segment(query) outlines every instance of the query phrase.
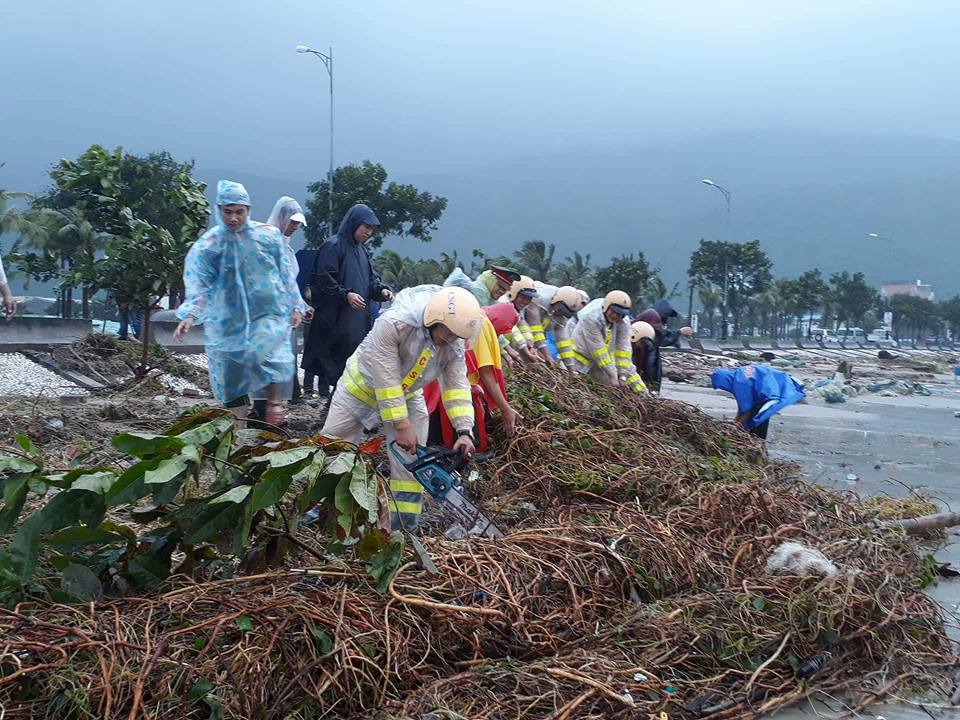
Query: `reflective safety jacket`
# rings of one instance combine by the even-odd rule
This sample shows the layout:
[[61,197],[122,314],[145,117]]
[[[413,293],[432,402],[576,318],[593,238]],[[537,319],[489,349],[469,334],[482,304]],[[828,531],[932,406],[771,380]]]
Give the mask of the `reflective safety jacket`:
[[547,347],[546,332],[552,330],[561,361],[570,368],[575,368],[573,340],[569,337],[567,318],[559,313],[551,313],[550,308],[553,299],[558,287],[536,281],[535,286],[539,294],[534,297],[521,320],[525,325],[532,338],[533,345],[538,349]]
[[607,384],[614,385],[618,379],[636,392],[643,392],[646,388],[632,361],[631,353],[630,332],[631,325],[629,318],[625,317],[612,326],[607,321],[603,312],[603,298],[598,298],[587,304],[578,314],[578,321],[573,331],[574,355],[577,371],[583,374],[587,374],[594,370],[607,375]]
[[425,307],[431,296],[442,288],[433,284],[405,289],[398,293],[391,307],[378,317],[373,328],[347,362],[341,381],[345,390],[369,409],[360,419],[367,428],[374,428],[382,422],[403,423],[408,419],[407,400],[420,395],[425,384],[438,378],[441,391],[441,400],[454,428],[458,430],[471,430],[474,423],[473,406],[464,357],[464,341],[459,339],[447,346],[439,348],[433,344],[428,329],[421,323]]

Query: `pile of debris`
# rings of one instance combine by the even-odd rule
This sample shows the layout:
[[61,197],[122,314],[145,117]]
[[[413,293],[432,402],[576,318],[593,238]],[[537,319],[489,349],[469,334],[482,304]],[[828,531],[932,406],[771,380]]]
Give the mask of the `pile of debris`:
[[197,397],[209,394],[208,374],[195,364],[155,344],[150,344],[144,367],[142,344],[138,341],[122,340],[112,335],[91,332],[70,345],[54,347],[48,352],[28,351],[24,352],[35,362],[91,390],[133,392],[139,396],[164,393]]
[[[791,467],[769,462],[760,441],[685,404],[570,380],[561,369],[541,368],[517,371],[508,387],[527,423],[523,433],[508,441],[494,432],[496,456],[481,463],[482,479],[469,489],[508,536],[502,540],[422,538],[430,563],[411,554],[381,595],[358,560],[318,563],[315,549],[284,571],[195,583],[181,576],[154,597],[125,597],[77,606],[34,600],[0,612],[0,703],[9,718],[52,716],[230,718],[347,717],[415,718],[442,717],[564,718],[587,717],[753,718],[818,694],[849,697],[852,711],[906,686],[950,690],[946,674],[956,658],[937,605],[921,591],[930,574],[916,542],[898,530],[871,527],[872,512],[855,498],[791,480]],[[297,539],[307,548],[327,541],[301,528]]]
[[666,352],[662,354],[663,360],[663,373],[664,377],[674,382],[692,384],[700,386],[709,386],[711,372],[718,367],[735,368],[749,364],[749,361],[730,357],[688,352]]

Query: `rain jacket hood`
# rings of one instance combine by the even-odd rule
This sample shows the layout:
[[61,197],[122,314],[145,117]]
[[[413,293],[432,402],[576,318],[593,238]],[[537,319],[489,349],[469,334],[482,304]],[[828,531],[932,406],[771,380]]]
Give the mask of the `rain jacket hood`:
[[277,228],[285,238],[289,237],[285,232],[292,216],[298,213],[303,214],[303,210],[300,204],[294,198],[287,196],[283,196],[277,200],[265,224],[271,225]]
[[354,234],[359,226],[364,223],[373,226],[380,226],[380,222],[378,218],[371,208],[364,204],[356,204],[350,208],[342,220],[337,235],[342,240],[354,242]]
[[[220,206],[235,204],[251,207],[251,203],[249,194],[243,185],[237,182],[228,180],[219,180],[217,186],[217,194],[214,211],[214,217],[216,225],[230,232],[230,230],[223,221],[220,211]],[[248,218],[246,228],[252,227],[254,223]]]

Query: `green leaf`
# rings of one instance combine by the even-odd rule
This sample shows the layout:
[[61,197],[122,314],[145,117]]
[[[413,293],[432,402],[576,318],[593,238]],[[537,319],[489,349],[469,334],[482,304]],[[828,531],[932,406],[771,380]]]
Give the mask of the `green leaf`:
[[252,521],[254,513],[250,502],[243,505],[243,513],[240,522],[237,524],[233,534],[232,545],[234,553],[239,556],[243,555],[245,549],[249,538]]
[[336,487],[335,494],[335,506],[338,511],[338,515],[337,522],[343,530],[345,534],[350,535],[353,523],[353,518],[356,508],[356,503],[350,490],[351,475],[344,475],[340,480]]
[[354,465],[351,475],[349,488],[351,494],[358,504],[367,511],[369,522],[375,522],[378,514],[377,480],[375,475],[368,476],[364,462],[359,462]]
[[33,476],[27,473],[19,473],[10,477],[5,481],[3,486],[4,490],[3,496],[4,506],[9,507],[17,503],[19,497],[24,494],[29,486],[29,482]]
[[250,493],[253,488],[249,485],[241,485],[231,489],[224,493],[209,501],[210,504],[223,503],[240,503],[244,501]]
[[[208,694],[214,687],[212,683],[208,681],[200,681],[195,683],[188,694],[188,699],[191,701],[196,701],[200,700]],[[202,644],[196,649],[202,650],[206,643],[206,638],[199,638]]]
[[293,475],[288,467],[271,467],[262,474],[258,483],[254,486],[252,502],[254,512],[265,509],[273,505],[282,497],[292,483]]
[[376,582],[377,591],[382,594],[386,593],[392,580],[400,566],[404,547],[404,539],[402,534],[398,532],[393,532],[387,545],[374,556],[368,572]]
[[300,446],[292,448],[273,452],[254,458],[253,461],[258,463],[263,462],[268,462],[271,468],[276,468],[288,466],[299,462],[310,456],[317,449],[312,446]]
[[146,554],[140,554],[129,559],[127,563],[127,576],[137,587],[145,589],[157,585],[168,577],[170,573],[169,567],[152,555]]
[[89,601],[101,598],[104,592],[99,578],[88,567],[78,564],[70,564],[63,571],[61,581],[61,589],[79,601]]
[[210,695],[205,696],[202,701],[210,708],[210,713],[208,716],[207,720],[223,720],[224,716],[224,710],[218,699]]
[[21,434],[15,434],[14,437],[17,442],[24,451],[32,455],[37,454],[37,449],[32,441],[28,436]]
[[30,475],[20,474],[7,479],[4,488],[4,506],[0,514],[0,535],[5,535],[10,532],[19,517],[27,496]]
[[245,615],[241,615],[235,619],[235,623],[241,631],[245,633],[253,631],[253,624],[251,618]]
[[107,493],[116,481],[118,476],[114,473],[109,471],[97,471],[79,475],[77,479],[72,482],[70,488],[76,490],[86,490],[103,495]]
[[162,460],[155,469],[146,471],[144,475],[144,484],[163,484],[172,480],[185,473],[187,469],[188,459],[180,455]]
[[752,601],[752,604],[755,609],[759,611],[763,611],[766,606],[764,599],[759,597],[755,597]]
[[357,460],[356,453],[348,452],[342,452],[333,457],[327,466],[326,470],[329,474],[340,475],[352,472],[353,467]]
[[152,485],[153,491],[152,495],[155,505],[166,505],[173,502],[182,487],[186,475],[184,474],[165,484],[159,485]]
[[102,526],[91,528],[80,525],[75,525],[64,529],[50,536],[46,541],[51,545],[67,549],[92,544],[110,544],[125,543],[126,539],[121,535],[111,532]]
[[40,539],[42,520],[39,513],[32,514],[22,523],[13,537],[8,549],[9,557],[20,581],[25,582],[31,577],[35,569],[40,549]]
[[189,545],[194,545],[212,538],[229,528],[239,519],[243,511],[242,506],[231,502],[225,502],[206,505],[186,531],[184,537],[184,542]]
[[354,547],[355,556],[360,560],[364,561],[368,560],[385,546],[386,542],[381,531],[376,529],[364,535]]
[[338,485],[343,475],[324,474],[313,480],[307,491],[302,493],[298,501],[301,511],[305,511],[311,503],[318,502],[334,496]]
[[19,456],[0,454],[0,472],[8,470],[13,470],[17,472],[33,472],[39,468],[34,462]]
[[315,646],[320,654],[325,655],[331,652],[334,647],[334,643],[327,632],[323,630],[315,628],[311,628],[310,632],[313,638]]
[[105,512],[104,496],[84,490],[75,490],[71,489],[54,495],[38,514],[42,519],[42,532],[52,532],[81,522],[86,525],[93,526],[98,525],[103,519]]
[[228,434],[232,437],[232,433],[234,426],[234,417],[230,415],[217,417],[193,428],[181,432],[176,437],[185,443],[201,446],[205,446],[213,440],[218,437],[218,445],[222,443],[224,434]]
[[127,469],[118,479],[106,494],[105,498],[108,506],[112,506],[133,503],[145,496],[147,491],[144,479],[145,473],[149,470],[154,470],[163,460],[161,456],[139,461]]
[[28,481],[28,489],[36,495],[43,496],[48,492],[49,486],[47,482],[42,479],[35,477],[31,477]]
[[179,452],[187,443],[183,439],[169,436],[145,433],[121,433],[112,437],[111,442],[115,448],[127,454],[137,457],[143,457],[160,452]]

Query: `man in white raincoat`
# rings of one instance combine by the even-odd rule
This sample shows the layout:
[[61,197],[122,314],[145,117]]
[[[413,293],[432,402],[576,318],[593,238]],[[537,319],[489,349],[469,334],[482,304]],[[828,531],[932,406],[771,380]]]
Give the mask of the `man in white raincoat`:
[[626,385],[638,393],[645,392],[646,388],[632,361],[631,344],[631,325],[629,319],[631,299],[624,291],[615,290],[610,292],[602,299],[598,298],[587,304],[578,314],[578,322],[572,333],[576,370],[605,385],[611,386]]
[[537,292],[521,317],[518,326],[524,337],[530,336],[534,346],[546,362],[553,363],[554,359],[549,350],[546,336],[547,330],[552,330],[561,363],[570,370],[574,370],[576,365],[568,320],[576,315],[585,305],[578,290],[571,286],[558,287],[537,281],[534,285]]
[[[429,421],[422,390],[425,384],[438,378],[443,406],[458,436],[452,448],[470,456],[475,451],[471,432],[474,422],[473,406],[464,358],[464,340],[475,340],[481,329],[483,316],[479,303],[471,293],[461,288],[423,285],[398,292],[391,307],[378,317],[372,329],[349,359],[332,397],[328,415],[321,434],[359,444],[382,425],[388,445],[393,441],[409,454],[426,441]],[[416,529],[422,506],[422,486],[389,451],[391,524],[394,529]]]
[[263,387],[268,387],[267,422],[283,416],[279,398],[279,384],[290,380],[294,361],[289,339],[290,330],[300,325],[305,307],[295,281],[296,276],[280,232],[272,226],[250,221],[250,198],[244,187],[236,182],[222,180],[218,183],[215,213],[216,223],[191,248],[185,260],[184,279],[186,299],[176,312],[181,321],[173,335],[180,340],[195,323],[203,323],[211,386],[215,398],[241,419],[245,419],[249,408],[249,391]]

